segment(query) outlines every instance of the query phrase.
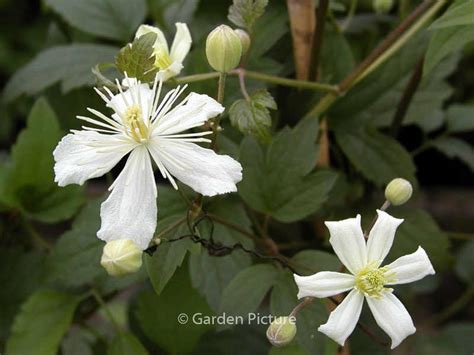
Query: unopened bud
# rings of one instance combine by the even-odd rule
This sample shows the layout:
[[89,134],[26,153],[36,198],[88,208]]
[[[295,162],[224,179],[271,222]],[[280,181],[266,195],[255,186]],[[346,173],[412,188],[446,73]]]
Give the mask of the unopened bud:
[[401,205],[407,202],[411,198],[413,190],[412,186],[410,182],[402,178],[396,178],[391,181],[387,186],[385,190],[385,197],[391,204],[396,206]]
[[267,330],[266,335],[271,344],[277,347],[285,346],[291,342],[294,338],[297,332],[296,321],[295,317],[283,316],[275,319],[271,324]]
[[376,13],[381,14],[389,13],[392,8],[393,4],[393,0],[373,0],[373,7]]
[[111,276],[119,276],[138,271],[142,264],[142,251],[131,239],[120,239],[107,242],[103,249],[103,252],[101,260],[101,264]]
[[241,42],[242,48],[242,55],[245,55],[250,47],[251,41],[250,37],[246,31],[240,29],[236,29],[235,32],[239,37]]
[[224,73],[229,71],[237,67],[240,61],[242,53],[242,45],[239,36],[229,26],[221,25],[214,29],[208,36],[206,42],[206,56],[211,67],[216,71]]

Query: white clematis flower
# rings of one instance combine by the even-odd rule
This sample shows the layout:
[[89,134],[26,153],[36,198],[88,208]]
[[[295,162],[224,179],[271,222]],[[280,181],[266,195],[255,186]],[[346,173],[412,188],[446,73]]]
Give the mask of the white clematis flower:
[[169,179],[172,185],[177,189],[174,177],[178,179],[203,195],[210,196],[237,191],[236,185],[242,178],[242,166],[229,156],[219,155],[212,150],[204,148],[194,143],[201,142],[211,142],[205,136],[213,132],[185,133],[181,132],[203,125],[209,119],[221,113],[225,108],[207,95],[192,93],[172,109],[172,107],[186,87],[177,88],[168,92],[161,101],[159,100],[162,84],[156,79],[152,88],[137,81],[129,80],[128,89],[115,95],[106,88],[107,95],[96,89],[97,92],[114,112],[111,118],[93,109],[87,108],[95,117],[77,117],[98,127],[84,127],[81,131],[74,130],[60,141],[53,154],[55,161],[55,181],[61,186],[72,184],[83,184],[86,180],[101,176],[112,169],[124,156],[130,153],[124,168],[110,188],[111,194],[101,207],[101,227],[97,234],[100,239],[107,241],[122,239],[132,239],[141,249],[146,249],[155,232],[157,213],[156,199],[157,190],[152,167],[152,159],[164,178]]
[[155,65],[159,70],[158,75],[161,80],[165,81],[179,74],[183,68],[182,64],[191,47],[192,41],[190,32],[186,24],[182,23],[176,23],[176,34],[171,47],[171,50],[169,50],[167,41],[162,31],[156,27],[148,25],[141,25],[138,29],[135,36],[137,38],[149,33],[153,33],[156,34],[156,39],[153,46],[155,58]]
[[399,258],[390,264],[383,267],[380,266],[392,246],[396,230],[403,220],[395,218],[383,211],[377,209],[378,219],[369,234],[366,244],[360,222],[360,216],[336,222],[325,222],[330,232],[330,242],[336,254],[351,274],[335,272],[320,272],[308,277],[293,275],[299,289],[298,298],[311,297],[323,298],[333,296],[350,290],[349,293],[330,315],[328,321],[317,329],[333,339],[342,346],[357,324],[362,308],[364,296],[377,323],[390,337],[392,341],[391,349],[399,345],[406,337],[414,333],[416,329],[408,312],[398,298],[393,295],[393,289],[384,286],[408,283],[419,280],[435,272],[425,251],[420,247],[413,253]]

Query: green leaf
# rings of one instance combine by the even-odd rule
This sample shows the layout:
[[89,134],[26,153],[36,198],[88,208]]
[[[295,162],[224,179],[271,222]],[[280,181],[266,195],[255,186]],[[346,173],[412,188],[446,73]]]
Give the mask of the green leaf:
[[336,139],[338,144],[354,166],[359,171],[369,180],[378,186],[383,186],[393,179],[398,177],[402,177],[412,182],[416,181],[415,172],[416,168],[409,153],[394,139],[374,130],[362,129],[356,130],[340,130],[336,131]]
[[[137,308],[135,313],[142,329],[147,337],[169,353],[179,354],[192,352],[200,337],[213,326],[206,324],[195,324],[192,319],[194,314],[199,314],[200,319],[212,316],[213,314],[206,302],[191,285],[187,271],[187,264],[179,269],[163,291],[158,297],[154,291],[147,291],[143,292],[138,296],[137,303]],[[177,317],[181,314],[185,314],[189,317],[187,322],[180,324]]]
[[[189,239],[185,239],[174,242],[162,242],[152,256],[146,255],[144,256],[146,268],[155,292],[159,295],[162,291],[173,275],[178,267],[182,264],[187,252],[193,245],[192,241]],[[190,233],[185,223],[183,223],[174,230],[162,237],[169,240],[177,238]],[[178,216],[172,216],[159,221],[157,228],[157,233],[159,233],[178,222],[182,215]]]
[[337,175],[332,172],[323,170],[311,173],[317,156],[318,148],[315,142],[318,132],[318,121],[311,118],[302,121],[293,129],[285,128],[277,135],[265,151],[254,140],[247,138],[242,142],[240,160],[243,167],[243,180],[239,185],[239,193],[246,203],[256,210],[270,215],[283,222],[291,222],[305,217],[318,210],[326,199],[329,192],[335,183]]
[[[361,125],[373,124],[378,127],[388,127],[392,124],[398,104],[419,61],[423,56],[428,40],[425,30],[411,40],[393,56],[389,59],[376,70],[363,79],[346,95],[337,101],[331,109],[328,122],[331,129],[338,130],[359,129]],[[443,123],[444,114],[443,113],[445,101],[452,95],[453,90],[447,79],[456,69],[461,55],[456,52],[437,64],[431,75],[424,77],[414,95],[403,121],[403,125],[416,124],[426,132],[432,131],[441,127]]]
[[73,317],[74,312],[81,298],[77,296],[50,290],[41,290],[36,292],[23,304],[20,312],[16,317],[13,325],[11,334],[6,346],[6,353],[10,355],[22,355],[26,354],[45,355],[55,355],[58,351],[60,342],[69,327]]
[[130,333],[122,333],[117,335],[115,339],[111,342],[107,350],[107,355],[127,355],[131,354],[136,355],[145,355],[149,354],[148,352],[140,342],[137,337]]
[[433,334],[419,335],[413,348],[413,353],[424,355],[438,354],[449,355],[471,355],[474,351],[474,343],[472,335],[474,331],[474,324],[471,322],[460,322],[451,324],[446,327],[440,332],[439,331]]
[[268,3],[268,0],[234,0],[233,3],[229,8],[228,19],[232,22],[239,27],[249,30],[251,32],[255,23],[263,14]]
[[359,82],[345,95],[341,98],[333,105],[328,114],[330,118],[328,122],[331,128],[338,126],[346,127],[350,125],[356,127],[360,124],[354,121],[354,117],[359,113],[363,112],[380,98],[395,87],[400,81],[405,80],[410,76],[416,65],[425,53],[428,36],[425,30],[415,36],[394,55],[374,71],[365,77]]
[[456,133],[470,131],[474,130],[474,106],[463,105],[459,105],[455,104],[450,106],[446,112],[447,120],[447,128],[448,132],[452,133]]
[[455,267],[456,274],[464,281],[470,285],[474,285],[474,257],[473,259],[474,251],[474,241],[469,241],[463,246],[458,255]]
[[455,3],[439,18],[431,25],[430,29],[437,29],[455,26],[470,25],[474,25],[474,0],[470,0],[460,4],[459,3]]
[[267,142],[271,139],[269,130],[271,127],[272,123],[269,109],[276,110],[278,106],[269,92],[263,89],[257,91],[250,96],[250,100],[242,99],[235,101],[229,109],[229,117],[232,124],[235,127],[244,134],[253,136],[257,139],[263,142]]
[[309,355],[309,352],[300,346],[296,343],[293,342],[288,345],[286,345],[283,347],[272,347],[271,351],[270,351],[269,355]]
[[224,290],[219,313],[224,313],[237,316],[248,316],[248,314],[256,311],[260,305],[263,299],[269,290],[273,285],[278,275],[278,271],[274,266],[267,264],[259,264],[247,268],[238,273],[237,275]]
[[[207,251],[203,250],[203,252],[191,254],[189,261],[189,270],[193,286],[205,297],[208,303],[214,311],[218,312],[221,301],[222,295],[225,288],[237,274],[251,264],[251,259],[249,255],[243,251],[237,250],[228,255],[218,257],[210,255]],[[216,215],[228,222],[235,224],[247,231],[251,233],[251,222],[246,214],[242,204],[233,199],[226,198],[215,202],[208,207],[208,212]],[[250,249],[254,248],[253,243],[248,237],[220,223],[214,222],[213,238],[215,242],[221,243],[222,245],[231,246],[239,242],[246,247]],[[210,224],[204,224],[199,226],[200,231],[202,236],[207,238],[210,232]]]
[[56,243],[47,259],[46,266],[48,273],[48,278],[49,282],[60,285],[64,287],[75,287],[83,285],[92,281],[97,277],[106,274],[100,264],[100,260],[104,243],[97,238],[96,234],[100,227],[100,201],[92,201],[83,209],[74,222],[71,230],[63,234]]
[[157,71],[155,64],[155,57],[153,53],[153,48],[156,38],[156,34],[152,33],[147,34],[135,39],[131,44],[128,44],[121,49],[116,58],[116,63],[117,69],[123,73],[127,73],[128,76],[139,80],[145,82],[153,81]]
[[324,38],[321,53],[321,70],[322,80],[325,82],[334,83],[339,82],[345,78],[348,75],[355,65],[355,60],[349,43],[343,34],[338,30],[328,24],[324,33]]
[[[8,248],[2,247],[0,250],[0,285],[2,285],[2,290],[0,293],[0,303],[3,307],[0,307],[0,342],[3,343],[7,336],[12,322],[20,306],[33,291],[40,285],[43,280],[44,272],[44,256],[37,252],[26,252],[18,248]],[[22,281],[27,279],[27,282]]]
[[271,346],[261,328],[255,325],[255,323],[249,326],[243,325],[234,326],[232,329],[220,329],[208,333],[204,335],[192,355],[207,355],[212,354],[221,355],[254,354],[267,354]]
[[199,0],[148,0],[149,11],[154,20],[160,25],[160,28],[172,29],[176,22],[191,23],[199,4]]
[[[300,347],[306,349],[309,354],[315,355],[324,354],[325,344],[325,336],[321,333],[317,331],[318,326],[324,323],[327,319],[327,310],[322,300],[314,299],[313,303],[303,308],[297,315],[297,330],[296,341]],[[272,290],[270,301],[270,308],[273,316],[288,315],[299,302],[296,296],[298,292],[297,287],[294,281],[293,276],[290,272],[280,273],[279,279]]]
[[458,1],[453,3],[443,16],[433,23],[431,27],[433,34],[430,40],[424,63],[424,75],[428,74],[435,66],[438,62],[451,53],[458,49],[463,47],[467,43],[474,41],[474,1],[470,0],[468,1]]
[[112,61],[119,48],[110,46],[93,44],[71,44],[49,48],[41,52],[26,65],[20,69],[14,74],[5,87],[3,95],[6,101],[10,101],[23,94],[34,95],[54,84],[60,82],[63,93],[82,86],[92,86],[95,82],[95,78],[91,70],[97,63]]
[[318,250],[305,250],[300,252],[293,256],[291,260],[294,263],[294,267],[298,270],[300,275],[305,276],[311,275],[321,271],[338,271],[341,264],[337,257],[333,254],[326,252]]
[[430,215],[422,210],[414,209],[416,210],[407,210],[395,213],[393,214],[398,218],[404,218],[404,221],[398,229],[396,235],[393,246],[385,263],[385,265],[401,256],[413,253],[420,246],[426,251],[431,261],[434,266],[435,270],[439,271],[446,268],[452,260],[452,256],[449,251],[450,243],[448,236],[442,232]]
[[134,0],[132,4],[129,0],[83,0],[79,1],[71,0],[45,0],[46,4],[63,17],[71,25],[87,33],[101,37],[118,40],[128,40],[140,24],[144,21],[147,10],[145,0]]
[[58,187],[54,181],[54,174],[53,167],[54,163],[52,153],[62,134],[55,114],[45,99],[39,99],[35,104],[28,117],[27,126],[19,135],[16,144],[12,147],[11,161],[6,168],[4,179],[0,180],[0,199],[9,207],[21,209],[26,215],[41,221],[51,223],[70,218],[75,213],[82,203],[81,186],[69,186],[65,188]]
[[474,172],[474,148],[470,145],[464,141],[460,139],[452,137],[443,137],[434,140],[430,144],[445,155],[450,158],[456,158],[463,162],[466,165]]

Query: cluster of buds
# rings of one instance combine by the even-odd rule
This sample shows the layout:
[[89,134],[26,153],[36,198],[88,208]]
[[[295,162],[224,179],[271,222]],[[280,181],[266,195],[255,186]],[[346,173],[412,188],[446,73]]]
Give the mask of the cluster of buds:
[[211,67],[215,70],[222,73],[226,73],[235,68],[239,65],[241,58],[248,50],[250,46],[250,36],[244,31],[239,29],[235,30],[226,25],[220,25],[209,34],[206,41],[206,56]]

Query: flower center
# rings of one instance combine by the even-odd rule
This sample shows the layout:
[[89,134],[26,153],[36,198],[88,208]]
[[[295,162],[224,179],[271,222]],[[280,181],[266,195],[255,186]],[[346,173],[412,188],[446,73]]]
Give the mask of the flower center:
[[128,133],[130,137],[132,137],[135,141],[140,142],[147,141],[149,132],[148,128],[143,121],[140,107],[138,105],[134,105],[127,108],[124,115],[124,122],[128,129]]
[[156,66],[161,70],[163,70],[169,67],[172,63],[172,61],[168,53],[163,49],[158,49],[156,50],[155,51],[155,66]]
[[378,268],[374,268],[369,266],[360,271],[356,276],[356,280],[355,282],[356,288],[367,296],[378,298],[380,297],[383,291],[388,290],[383,287],[389,282],[389,278],[387,274],[387,267]]

